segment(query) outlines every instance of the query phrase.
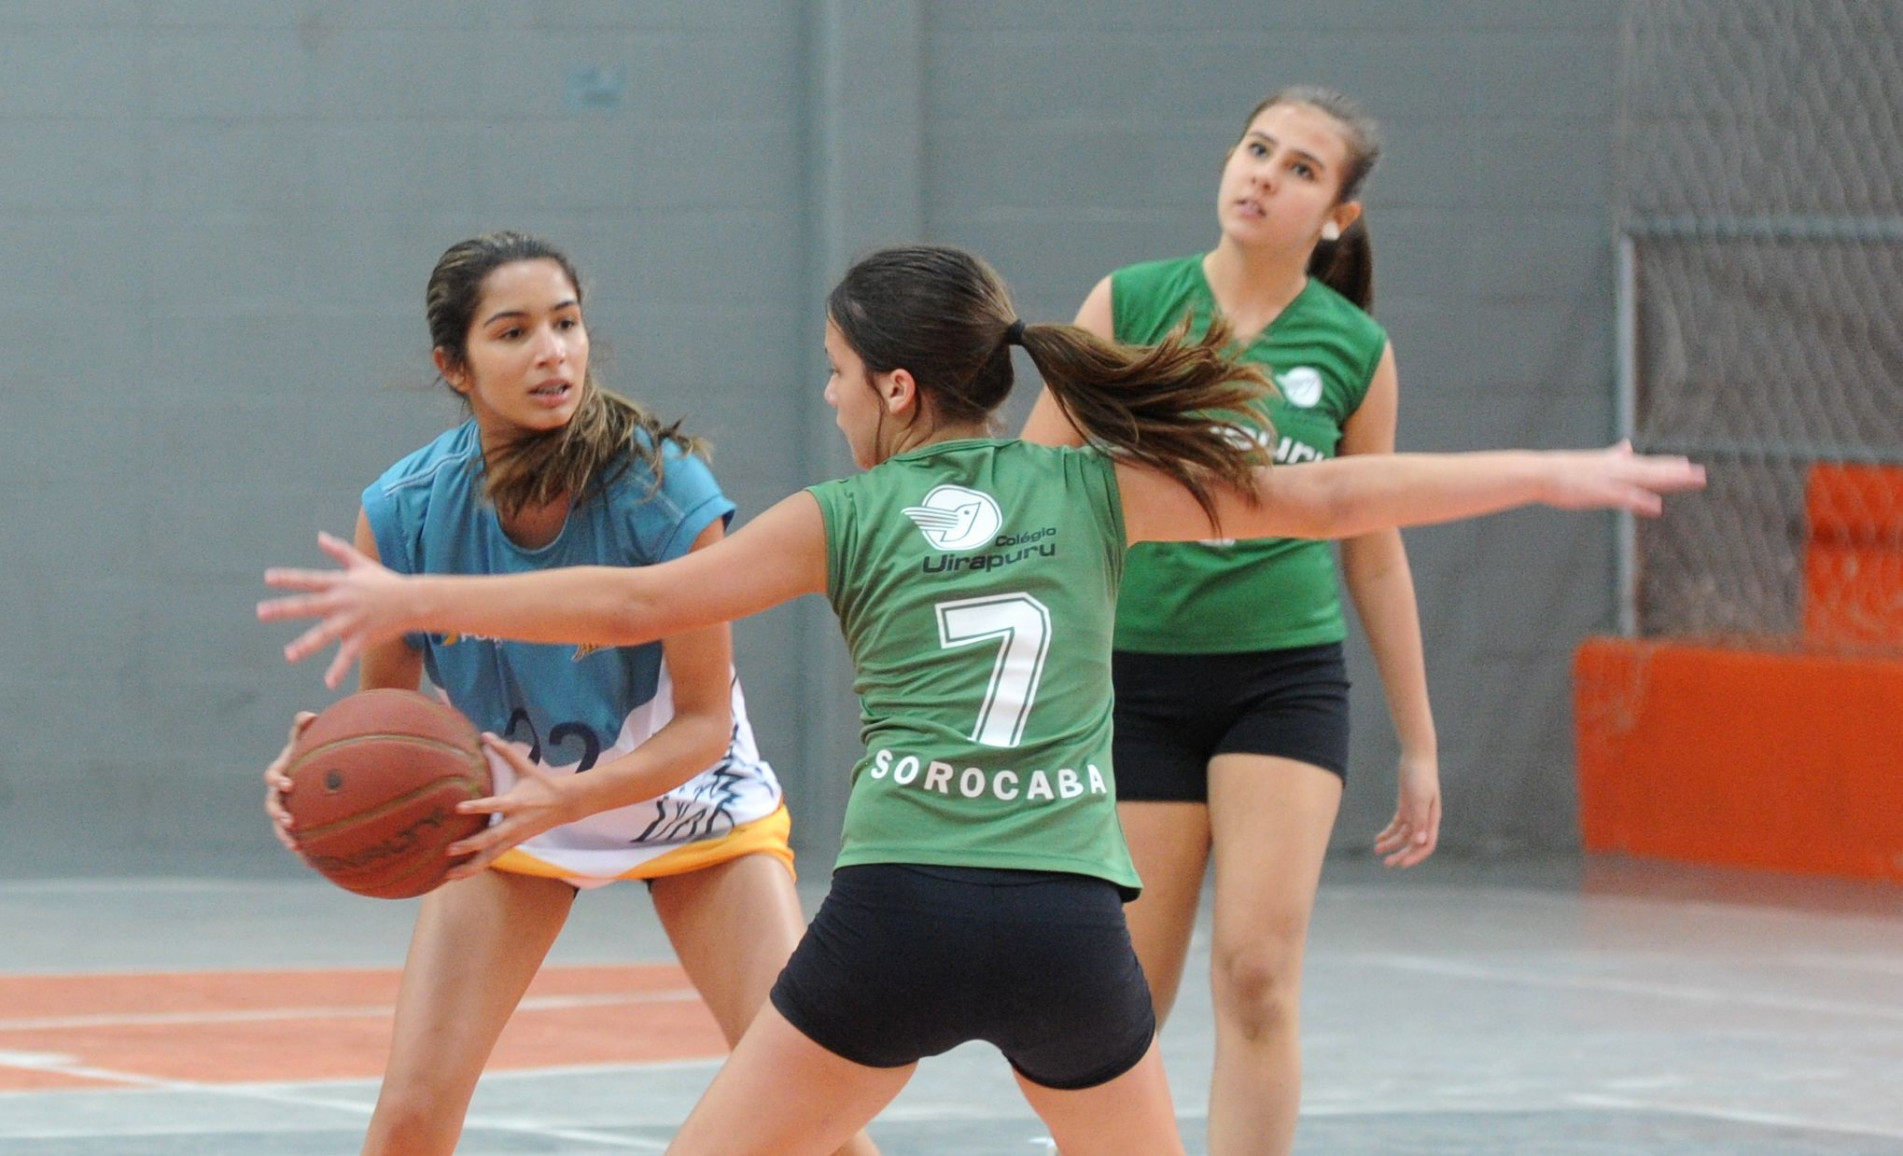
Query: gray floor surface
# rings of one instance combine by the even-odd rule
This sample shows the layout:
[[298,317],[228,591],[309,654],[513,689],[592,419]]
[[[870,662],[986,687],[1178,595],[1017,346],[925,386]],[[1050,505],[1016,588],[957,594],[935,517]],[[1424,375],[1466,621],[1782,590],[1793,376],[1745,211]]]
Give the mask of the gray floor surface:
[[[1400,876],[1357,859],[1330,860],[1314,922],[1304,998],[1306,1076],[1299,1153],[1358,1154],[1903,1154],[1903,888],[1617,861],[1461,861],[1443,857]],[[399,965],[413,906],[351,898],[316,881],[0,880],[0,975]],[[356,1152],[375,1082],[261,1083],[156,1085],[134,1090],[0,1093],[0,1152],[12,1156],[336,1156]],[[712,1062],[491,1073],[478,1092],[461,1152],[472,1155],[657,1153],[715,1069]],[[972,1045],[930,1061],[871,1131],[889,1156],[1037,1155],[1042,1134],[994,1050]],[[641,887],[586,894],[552,959],[562,963],[628,963],[671,959]],[[1189,1150],[1201,1151],[1212,1039],[1204,916],[1183,995],[1163,1045]],[[0,1063],[34,1061],[8,1052],[0,1019]]]

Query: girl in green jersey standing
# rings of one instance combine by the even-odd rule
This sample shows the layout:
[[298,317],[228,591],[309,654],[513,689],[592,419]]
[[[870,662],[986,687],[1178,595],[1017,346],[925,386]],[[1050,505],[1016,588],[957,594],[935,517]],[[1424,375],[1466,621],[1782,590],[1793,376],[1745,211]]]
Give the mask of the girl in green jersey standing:
[[[1638,458],[1627,452],[1389,456],[1281,471],[1198,415],[1250,405],[1265,388],[1259,372],[1223,358],[1224,333],[1129,350],[1068,326],[1023,325],[996,275],[976,257],[945,247],[882,250],[854,265],[827,301],[828,401],[863,473],[788,497],[728,539],[675,561],[634,569],[587,567],[500,577],[397,576],[334,537],[321,540],[341,571],[271,570],[267,583],[307,593],[260,605],[261,618],[320,617],[285,653],[296,660],[340,642],[326,679],[335,685],[364,646],[417,629],[535,640],[627,644],[757,612],[802,594],[826,594],[838,614],[854,666],[867,750],[855,767],[834,885],[760,1013],[684,1125],[670,1152],[711,1156],[819,1154],[836,1148],[901,1090],[919,1059],[976,1038],[994,1042],[1011,1063],[1026,1097],[1064,1149],[1100,1156],[1182,1153],[1156,1046],[1152,1006],[1120,909],[1137,884],[1118,826],[1110,751],[1110,634],[1126,545],[1185,537],[1359,534],[1386,525],[1458,518],[1530,503],[1656,511],[1661,492],[1700,485],[1701,472],[1681,459]],[[1022,344],[1093,448],[1059,449],[994,437],[991,417],[1012,386],[1010,344]]]
[[[1260,540],[1145,545],[1130,554],[1116,632],[1116,754],[1123,825],[1146,891],[1127,914],[1161,1018],[1177,995],[1208,862],[1215,858],[1212,982],[1217,1042],[1209,1112],[1209,1145],[1214,1155],[1287,1153],[1293,1142],[1300,1095],[1299,992],[1306,932],[1347,769],[1348,701],[1342,646],[1347,633],[1333,555],[1323,541]],[[1394,452],[1398,381],[1392,347],[1371,316],[1372,262],[1359,196],[1381,149],[1376,126],[1354,103],[1326,89],[1291,87],[1256,107],[1228,156],[1219,184],[1217,246],[1207,253],[1122,268],[1096,285],[1082,305],[1076,324],[1107,339],[1145,346],[1186,319],[1197,334],[1220,317],[1236,336],[1239,355],[1269,375],[1279,388],[1238,422],[1282,465]],[[1412,867],[1434,851],[1442,812],[1436,746],[1411,572],[1398,529],[1385,528],[1341,542],[1342,572],[1376,660],[1400,746],[1398,807],[1374,845],[1389,866]],[[1085,438],[1048,394],[1037,404],[1022,436],[1048,444],[1080,444]]]

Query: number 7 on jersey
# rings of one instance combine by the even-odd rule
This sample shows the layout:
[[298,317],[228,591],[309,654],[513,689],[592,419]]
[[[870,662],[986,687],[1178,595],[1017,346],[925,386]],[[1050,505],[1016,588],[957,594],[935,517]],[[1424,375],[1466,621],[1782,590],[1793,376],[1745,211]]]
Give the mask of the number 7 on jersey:
[[1009,748],[1019,744],[1035,698],[1050,640],[1050,614],[1044,604],[1026,593],[1010,593],[937,603],[935,607],[942,650],[995,640],[1001,643],[971,739],[986,746]]

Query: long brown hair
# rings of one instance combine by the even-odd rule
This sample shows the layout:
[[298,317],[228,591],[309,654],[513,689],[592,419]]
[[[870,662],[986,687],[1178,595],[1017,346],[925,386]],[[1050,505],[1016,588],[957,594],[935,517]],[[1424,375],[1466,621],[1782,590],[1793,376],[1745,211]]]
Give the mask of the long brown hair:
[[[658,485],[664,469],[664,444],[670,440],[685,451],[705,453],[704,443],[680,434],[680,422],[665,426],[640,405],[602,387],[591,365],[581,384],[581,397],[572,419],[561,428],[524,435],[485,453],[483,492],[505,518],[566,496],[576,504],[611,484],[638,459],[646,465]],[[426,312],[432,344],[453,368],[467,367],[468,337],[487,276],[496,269],[514,262],[545,259],[557,262],[581,302],[584,288],[573,264],[565,254],[544,240],[518,232],[498,231],[461,241],[445,251],[430,275],[426,293]]]
[[[1253,109],[1244,122],[1244,134],[1262,112],[1284,103],[1308,106],[1330,117],[1340,128],[1347,161],[1336,203],[1358,199],[1381,156],[1383,145],[1378,123],[1356,102],[1336,90],[1314,85],[1294,85],[1279,90]],[[1321,241],[1312,254],[1306,272],[1371,314],[1374,294],[1374,260],[1371,235],[1365,211],[1334,241]]]
[[988,422],[1015,383],[1009,345],[1016,336],[1068,418],[1089,438],[1184,484],[1215,523],[1214,485],[1225,484],[1253,497],[1253,469],[1268,460],[1261,449],[1210,415],[1245,411],[1271,389],[1261,370],[1233,360],[1230,331],[1219,322],[1197,341],[1187,339],[1187,322],[1154,347],[1122,347],[1072,325],[1014,325],[1016,314],[1003,280],[980,258],[956,248],[920,245],[882,249],[856,262],[828,297],[828,315],[871,374],[907,369],[929,400],[933,417],[959,422]]

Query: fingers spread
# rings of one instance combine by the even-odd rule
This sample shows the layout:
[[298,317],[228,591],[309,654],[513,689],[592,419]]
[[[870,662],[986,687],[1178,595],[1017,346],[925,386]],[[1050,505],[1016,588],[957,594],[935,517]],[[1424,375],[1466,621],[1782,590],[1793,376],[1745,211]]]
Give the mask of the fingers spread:
[[506,848],[499,845],[478,845],[478,838],[473,837],[448,846],[445,852],[453,858],[460,858],[466,854],[468,858],[458,863],[447,872],[445,878],[451,882],[468,878],[488,868]]
[[325,681],[328,687],[335,689],[341,686],[361,648],[361,644],[355,637],[345,638],[339,646],[337,654],[326,670]]
[[287,660],[295,662],[311,656],[321,650],[331,642],[335,636],[331,623],[325,621],[311,627],[285,647],[285,653]]
[[312,591],[323,591],[335,586],[343,576],[341,572],[333,570],[315,570],[292,568],[271,568],[266,570],[264,577],[266,585],[273,588]]
[[492,757],[501,759],[520,776],[543,778],[548,777],[530,758],[529,749],[521,744],[506,740],[492,733],[482,734],[483,745]]

